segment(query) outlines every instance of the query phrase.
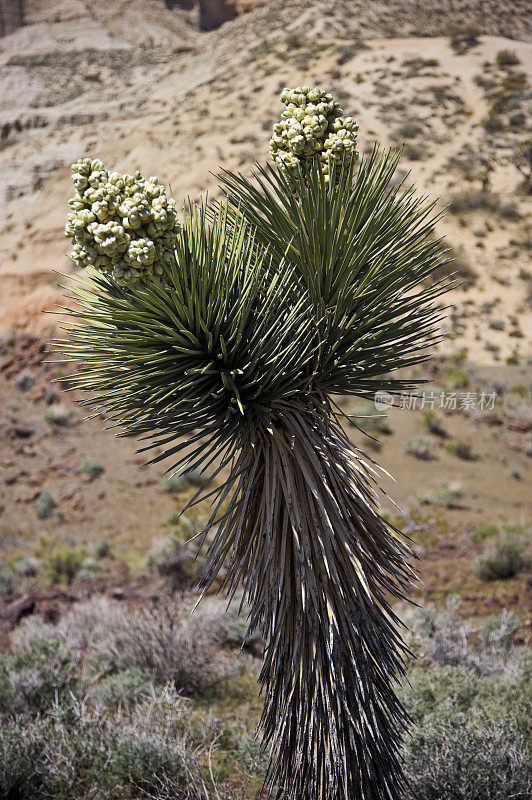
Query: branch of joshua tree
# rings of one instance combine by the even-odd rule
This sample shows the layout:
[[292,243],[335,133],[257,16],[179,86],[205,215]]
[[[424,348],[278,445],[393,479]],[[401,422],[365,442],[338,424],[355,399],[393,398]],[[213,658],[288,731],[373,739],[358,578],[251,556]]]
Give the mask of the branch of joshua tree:
[[444,310],[436,308],[436,300],[450,288],[448,279],[426,285],[426,280],[435,269],[448,261],[440,240],[431,236],[441,215],[434,210],[435,203],[415,196],[413,187],[391,186],[400,153],[375,149],[369,158],[363,159],[357,171],[352,163],[343,171],[338,182],[325,185],[319,165],[315,163],[305,171],[301,169],[288,181],[278,168],[258,166],[252,179],[223,171],[219,179],[227,192],[231,219],[244,215],[261,244],[278,257],[286,256],[294,264],[311,299],[322,344],[317,386],[326,393],[373,395],[377,390],[400,391],[411,387],[411,382],[388,377],[389,373],[426,360],[425,351],[441,338],[438,330]]

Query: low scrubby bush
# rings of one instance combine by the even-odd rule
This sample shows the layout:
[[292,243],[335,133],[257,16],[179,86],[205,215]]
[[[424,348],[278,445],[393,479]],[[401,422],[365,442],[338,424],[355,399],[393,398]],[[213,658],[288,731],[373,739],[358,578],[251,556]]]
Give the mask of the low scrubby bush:
[[430,432],[443,438],[447,438],[447,433],[440,418],[434,410],[430,409],[425,411],[422,419],[424,427]]
[[431,460],[435,458],[433,447],[433,442],[429,437],[417,436],[406,441],[405,446],[405,451],[410,454],[415,456],[417,458],[424,460]]
[[507,49],[503,49],[498,51],[496,57],[496,64],[498,68],[503,69],[507,67],[519,65],[521,62],[515,51]]
[[37,558],[30,556],[21,556],[12,563],[11,568],[16,575],[26,577],[34,577],[38,573],[40,565],[39,561]]
[[74,420],[75,412],[73,408],[70,408],[62,404],[53,404],[44,413],[44,418],[47,423],[61,427],[65,427],[71,424]]
[[171,591],[180,591],[192,585],[199,576],[204,559],[200,558],[195,552],[171,536],[154,546],[147,557],[146,563],[149,569],[168,579]]
[[77,686],[77,674],[76,669],[79,657],[61,634],[53,627],[36,618],[25,622],[15,633],[13,652],[0,655],[0,713],[30,713],[35,714],[49,706],[56,696],[67,693]]
[[512,643],[519,621],[511,612],[489,617],[482,625],[478,639],[472,638],[473,628],[465,624],[458,612],[459,599],[451,596],[445,609],[437,613],[427,607],[412,611],[407,619],[411,632],[409,646],[418,658],[409,664],[408,679],[399,689],[399,695],[415,722],[403,748],[407,775],[410,781],[412,793],[407,793],[405,800],[418,797],[430,800],[507,800],[511,797],[525,800],[532,788],[526,743],[531,731],[530,655],[526,649],[515,648]]
[[349,418],[352,424],[358,428],[371,436],[382,434],[388,435],[392,432],[386,417],[382,412],[378,411],[373,403],[365,402],[357,405],[355,409],[350,413]]
[[495,524],[491,523],[487,523],[482,525],[478,526],[471,532],[470,537],[472,542],[477,545],[482,543],[485,539],[496,536],[498,532],[498,528]]
[[111,715],[105,707],[74,699],[70,706],[54,705],[47,717],[32,721],[23,716],[4,724],[0,729],[0,800],[87,800],[105,800],[122,797],[148,798],[155,800],[207,800],[209,796],[200,762],[201,754],[213,743],[206,740],[204,730],[199,740],[194,730],[192,739],[188,732],[189,726],[182,700],[171,690],[163,689],[130,710],[122,708]]
[[13,575],[11,570],[6,566],[2,560],[0,560],[0,597],[8,594],[12,591],[13,585]]
[[454,509],[462,507],[460,501],[465,498],[465,492],[461,489],[447,488],[443,488],[430,495],[426,495],[421,498],[421,503],[428,505],[442,506],[449,509]]
[[471,445],[472,444],[461,439],[451,439],[445,443],[444,448],[445,450],[455,456],[464,460],[475,460],[479,457],[473,450]]
[[513,578],[521,572],[529,567],[530,563],[530,559],[526,554],[522,545],[517,541],[508,538],[497,541],[490,551],[476,559],[476,570],[477,574],[483,581],[506,580]]
[[63,623],[71,638],[78,641],[78,647],[87,649],[87,664],[97,674],[110,675],[134,668],[141,670],[150,680],[161,683],[170,681],[180,690],[187,694],[200,694],[211,690],[232,673],[228,660],[217,652],[219,625],[224,612],[217,608],[213,613],[201,606],[191,616],[190,609],[171,602],[163,606],[125,609],[120,603],[97,597],[79,607],[73,609]]
[[84,460],[79,468],[78,472],[89,475],[94,478],[98,477],[104,472],[105,468],[98,459],[88,458]]
[[82,548],[73,548],[65,546],[66,547],[58,547],[52,550],[43,561],[43,567],[50,583],[65,583],[70,584],[79,573],[87,556],[86,550]]
[[422,797],[426,800],[506,800],[528,800],[532,791],[532,782],[530,774],[527,745],[525,735],[519,732],[518,721],[513,714],[502,715],[478,709],[465,713],[449,707],[443,707],[437,712],[425,716],[418,727],[414,727],[404,750],[405,768],[412,790],[411,797]]
[[53,513],[56,503],[52,495],[49,490],[43,488],[35,504],[35,510],[36,516],[40,519],[44,519],[50,517]]

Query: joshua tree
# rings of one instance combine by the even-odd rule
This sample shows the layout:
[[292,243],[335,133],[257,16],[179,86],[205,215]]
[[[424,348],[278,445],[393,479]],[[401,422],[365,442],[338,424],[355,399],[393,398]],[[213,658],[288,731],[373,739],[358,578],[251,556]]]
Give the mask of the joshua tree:
[[376,391],[396,392],[411,387],[409,381],[393,373],[425,360],[440,318],[436,300],[445,288],[430,281],[431,272],[446,260],[440,242],[432,238],[435,205],[392,183],[399,155],[375,150],[357,166],[356,123],[343,115],[330,95],[304,87],[281,94],[287,107],[270,143],[274,166],[258,167],[252,178],[225,172],[220,179],[229,196],[215,207],[185,205],[181,226],[161,186],[155,180],[107,173],[99,161],[74,164],[77,192],[67,230],[74,238],[74,260],[94,267],[76,294],[75,322],[62,349],[80,364],[76,385],[92,392],[91,404],[106,410],[123,433],[151,440],[143,449],[159,445],[164,451],[151,460],[173,459],[170,470],[216,469],[212,516],[204,533],[213,532],[201,585],[210,586],[225,563],[223,587],[230,595],[242,584],[250,606],[249,633],[261,631],[267,641],[261,678],[266,694],[261,730],[272,751],[268,780],[277,797],[292,800],[390,800],[400,798],[405,785],[398,750],[409,718],[392,689],[402,675],[405,650],[392,602],[403,598],[414,573],[408,540],[377,513],[375,466],[344,434],[333,394],[374,398]]

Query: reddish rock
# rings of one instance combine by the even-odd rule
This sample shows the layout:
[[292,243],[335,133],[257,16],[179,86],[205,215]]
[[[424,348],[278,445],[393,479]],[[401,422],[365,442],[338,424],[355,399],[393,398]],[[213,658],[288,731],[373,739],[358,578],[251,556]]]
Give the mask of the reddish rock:
[[526,433],[532,430],[532,420],[524,418],[514,420],[508,424],[508,429],[514,431],[522,433]]
[[36,599],[34,595],[30,594],[26,594],[10,603],[4,610],[1,616],[1,619],[4,626],[10,628],[15,626],[20,620],[20,619],[33,613],[35,609]]

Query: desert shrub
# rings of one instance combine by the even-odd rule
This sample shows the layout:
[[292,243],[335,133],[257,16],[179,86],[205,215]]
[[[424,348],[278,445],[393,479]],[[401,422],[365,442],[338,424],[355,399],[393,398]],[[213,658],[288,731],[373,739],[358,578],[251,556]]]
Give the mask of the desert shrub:
[[504,121],[500,115],[495,113],[492,111],[482,120],[482,124],[485,130],[489,133],[494,133],[498,132],[503,131],[505,126]]
[[344,45],[338,46],[337,51],[339,54],[336,63],[341,66],[347,63],[359,52],[367,48],[367,46],[364,41],[360,40]]
[[83,548],[62,547],[58,546],[50,551],[43,560],[43,568],[50,583],[65,583],[70,584],[79,573],[87,556],[87,551]]
[[154,682],[164,683],[170,681],[186,694],[208,692],[232,673],[227,659],[217,653],[219,622],[223,614],[218,608],[213,611],[200,608],[192,615],[182,606],[172,603],[159,607],[146,607],[126,610],[118,603],[102,598],[96,598],[72,610],[64,622],[70,637],[77,639],[77,646],[87,650],[87,662],[90,669],[98,674],[109,675],[136,667]]
[[163,490],[171,494],[175,494],[179,493],[183,491],[187,488],[188,483],[185,477],[181,475],[173,475],[163,479],[162,486]]
[[472,542],[477,545],[482,543],[486,539],[498,535],[498,526],[492,523],[487,523],[482,525],[478,526],[471,532],[470,537]]
[[452,366],[445,366],[443,372],[446,386],[452,389],[467,388],[470,383],[470,377],[466,371]]
[[11,570],[6,566],[2,560],[0,560],[0,597],[8,594],[12,591],[13,587],[13,575]]
[[[531,660],[530,654],[526,649],[511,646],[517,618],[507,612],[495,616],[486,629],[481,628],[478,638],[473,638],[474,628],[463,620],[459,613],[460,599],[452,594],[447,600],[445,607],[436,612],[431,606],[407,611],[405,621],[410,631],[409,648],[417,659],[411,666],[416,669],[450,666],[467,668],[472,674],[484,676],[504,675],[509,692],[515,682],[527,687]],[[500,682],[496,686],[498,692],[504,684]],[[520,688],[517,694],[522,693]]]
[[475,190],[460,193],[454,196],[451,200],[448,207],[450,212],[456,214],[479,210],[490,211],[497,214],[503,218],[512,221],[520,219],[520,214],[515,203],[501,203],[500,198],[496,195],[486,191],[479,191]]
[[447,434],[440,419],[435,411],[430,408],[423,413],[422,421],[424,426],[429,432],[444,438],[448,435]]
[[40,519],[44,519],[50,517],[53,513],[56,503],[50,491],[46,489],[43,489],[40,494],[34,506],[36,515]]
[[78,470],[80,473],[89,475],[94,478],[98,477],[104,472],[105,468],[98,459],[90,458],[86,458],[82,463]]
[[100,572],[102,568],[98,561],[90,557],[85,557],[82,561],[79,569],[75,573],[75,577],[80,580],[89,581],[94,580],[98,572]]
[[412,797],[422,797],[426,800],[486,800],[488,796],[492,800],[524,800],[529,797],[532,790],[526,741],[525,735],[519,732],[517,720],[513,714],[500,715],[479,709],[465,713],[452,708],[443,707],[435,713],[426,715],[420,725],[414,728],[404,750],[406,774],[411,783]]
[[155,545],[147,556],[146,563],[149,569],[168,579],[170,591],[178,591],[190,586],[196,581],[200,574],[202,559],[196,557],[195,552],[183,546],[180,542],[169,536],[165,541]]
[[465,498],[465,493],[462,489],[444,488],[430,495],[423,496],[421,499],[422,504],[441,506],[450,509],[460,508],[460,501]]
[[39,560],[32,556],[21,556],[14,561],[11,565],[12,572],[17,575],[25,577],[32,577],[38,574],[40,565]]
[[98,559],[111,558],[112,556],[112,550],[111,546],[109,542],[106,538],[102,537],[98,541],[95,545],[93,551],[94,558]]
[[452,278],[464,286],[464,288],[468,288],[473,285],[478,277],[470,263],[463,246],[458,247],[460,248],[450,250],[449,255],[450,260],[438,266],[431,276],[432,281],[439,281],[445,278]]
[[528,567],[531,562],[520,543],[509,538],[497,541],[491,551],[479,557],[476,561],[476,573],[483,581],[506,580],[513,578]]
[[406,441],[405,446],[405,452],[413,455],[417,458],[424,460],[430,460],[434,459],[433,442],[429,437],[417,436]]
[[44,418],[47,423],[61,427],[69,426],[73,421],[75,412],[73,408],[70,408],[62,404],[55,404],[48,407],[44,413]]
[[423,132],[423,126],[416,121],[408,120],[398,127],[393,136],[395,140],[413,139],[422,134]]
[[526,122],[526,114],[523,112],[517,112],[510,115],[508,119],[508,123],[511,128],[515,128],[520,129],[524,127]]
[[460,439],[451,439],[444,444],[445,450],[455,456],[464,460],[474,460],[478,458],[478,455],[474,452],[470,443]]
[[189,484],[193,486],[199,487],[203,487],[208,486],[212,479],[212,476],[207,472],[200,469],[192,469],[185,474],[184,477]]
[[77,700],[67,707],[57,704],[47,717],[33,721],[21,716],[0,728],[0,799],[5,800],[85,800],[107,800],[111,797],[149,798],[155,800],[207,800],[208,794],[202,774],[199,758],[209,744],[203,736],[197,741],[191,741],[187,734],[188,725],[180,697],[164,690],[129,711],[123,708],[111,715],[104,707]]
[[77,684],[76,672],[78,657],[56,629],[40,621],[26,620],[15,633],[13,644],[13,652],[4,654],[0,658],[0,670],[4,676],[4,689],[11,698],[11,706],[1,710],[21,713],[37,713],[47,707],[58,693],[64,693],[73,689]]
[[152,684],[147,676],[137,667],[133,667],[113,674],[108,676],[98,684],[96,694],[106,705],[110,706],[119,704],[124,705],[139,700],[142,696],[147,694],[152,686]]
[[482,621],[480,632],[480,638],[484,647],[498,647],[509,648],[512,643],[513,638],[519,627],[520,623],[516,615],[505,610],[500,614],[490,615]]
[[36,735],[37,731],[34,723],[20,720],[11,727],[0,726],[0,800],[36,800],[43,797],[41,793],[43,786],[43,776],[39,774],[36,765],[44,750],[44,736],[39,740]]
[[414,143],[416,142],[406,141],[403,151],[404,156],[407,160],[416,161],[422,161],[429,157],[431,154],[424,142]]
[[378,411],[373,403],[369,402],[364,402],[357,405],[350,415],[350,420],[356,427],[372,436],[379,434],[391,434],[391,429],[385,415]]
[[406,77],[413,77],[423,70],[439,66],[439,62],[437,59],[433,58],[426,59],[422,57],[417,57],[404,60],[401,65],[407,69],[407,73]]
[[457,612],[459,607],[459,598],[450,595],[444,608],[436,614],[431,608],[422,608],[412,614],[407,621],[412,633],[411,649],[419,659],[427,665],[453,665],[464,664],[468,650],[467,631],[460,616]]
[[239,743],[239,757],[244,767],[249,772],[260,775],[261,779],[265,777],[269,760],[269,750],[260,743],[257,738],[246,734]]
[[507,49],[503,49],[499,51],[498,50],[495,61],[498,68],[503,69],[510,66],[516,66],[521,63],[515,51]]
[[464,26],[452,26],[449,31],[450,43],[452,48],[458,56],[465,53],[474,46],[478,45],[481,32],[476,26],[470,25]]

